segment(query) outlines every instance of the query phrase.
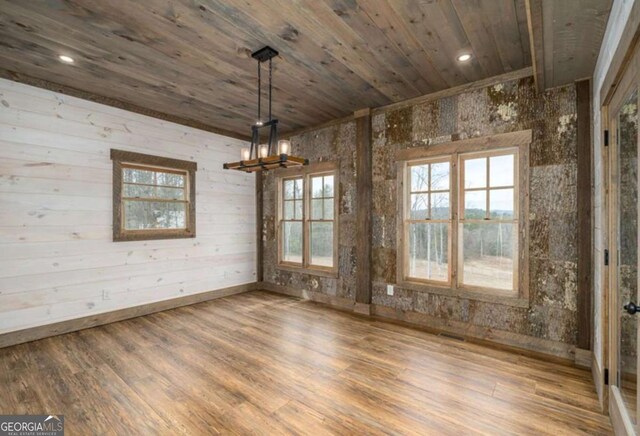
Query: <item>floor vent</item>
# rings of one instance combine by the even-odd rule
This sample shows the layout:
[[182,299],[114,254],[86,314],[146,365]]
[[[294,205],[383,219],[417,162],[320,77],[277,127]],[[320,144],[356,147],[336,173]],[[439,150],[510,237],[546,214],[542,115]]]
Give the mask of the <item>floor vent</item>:
[[442,332],[437,335],[446,338],[464,342],[465,340],[463,337],[455,335],[455,334],[448,333]]

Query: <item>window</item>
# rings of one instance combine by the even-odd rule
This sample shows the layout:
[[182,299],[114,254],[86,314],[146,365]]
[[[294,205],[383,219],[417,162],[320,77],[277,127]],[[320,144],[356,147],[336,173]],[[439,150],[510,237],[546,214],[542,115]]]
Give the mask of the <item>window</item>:
[[451,225],[450,202],[450,164],[448,160],[441,161],[418,162],[409,166],[409,174],[410,178],[408,203],[409,207],[407,223],[408,242],[408,277],[449,283],[450,272],[449,267],[449,237]]
[[515,150],[501,152],[465,155],[460,155],[462,190],[461,199],[464,206],[461,210],[460,229],[461,227],[460,248],[462,266],[459,270],[459,283],[464,286],[486,288],[494,288],[513,292],[518,287],[515,282],[517,262],[517,204],[515,200],[515,163],[517,154]]
[[113,241],[121,241],[195,237],[195,179],[196,163],[192,162],[116,150],[111,150],[111,157],[114,165],[113,180]]
[[279,266],[287,268],[306,269],[333,274],[337,271],[336,215],[337,199],[335,192],[337,177],[335,169],[328,169],[336,166],[323,163],[308,167],[291,169],[295,175],[287,176],[288,170],[281,170],[283,175],[278,178],[279,190],[278,224]]
[[443,289],[445,294],[490,294],[509,297],[523,298],[528,295],[526,252],[519,252],[519,247],[527,247],[527,223],[523,221],[528,205],[526,192],[519,192],[520,186],[525,186],[528,150],[531,135],[530,131],[525,131],[460,141],[418,149],[409,149],[399,152],[397,157],[400,162],[399,179],[404,181],[401,191],[404,200],[400,204],[399,251],[398,271],[401,282],[415,288]]

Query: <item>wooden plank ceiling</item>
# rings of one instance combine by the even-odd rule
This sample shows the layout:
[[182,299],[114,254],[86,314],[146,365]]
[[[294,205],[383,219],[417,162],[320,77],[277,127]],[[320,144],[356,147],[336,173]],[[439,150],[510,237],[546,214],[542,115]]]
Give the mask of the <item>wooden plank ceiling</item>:
[[[376,107],[531,66],[530,44],[525,0],[266,0],[106,0],[51,0],[45,1],[0,0],[0,65],[4,69],[117,100],[241,134],[248,134],[249,125],[256,120],[256,64],[249,54],[267,43],[281,52],[274,64],[274,111],[285,131],[316,125],[366,107]],[[468,63],[456,62],[456,57],[466,51],[474,55]],[[73,65],[61,63],[57,57],[63,53],[77,60]]]
[[525,0],[530,22],[530,32],[534,47],[533,54],[534,68],[539,89],[545,89],[564,85],[573,81],[591,77],[595,66],[612,4],[612,0]]

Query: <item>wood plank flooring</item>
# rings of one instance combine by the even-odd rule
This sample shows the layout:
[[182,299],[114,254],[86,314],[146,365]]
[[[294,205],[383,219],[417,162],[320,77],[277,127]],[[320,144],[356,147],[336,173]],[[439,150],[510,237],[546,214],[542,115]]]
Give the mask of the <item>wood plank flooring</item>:
[[0,350],[0,414],[64,414],[67,434],[410,434],[611,434],[608,418],[599,412],[590,372],[451,339],[404,326],[344,313],[310,302],[264,292],[250,292]]

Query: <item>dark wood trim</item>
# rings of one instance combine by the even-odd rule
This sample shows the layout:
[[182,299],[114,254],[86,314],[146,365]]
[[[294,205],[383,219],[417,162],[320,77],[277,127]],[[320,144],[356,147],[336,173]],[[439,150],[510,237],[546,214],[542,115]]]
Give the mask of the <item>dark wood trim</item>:
[[603,106],[608,105],[619,83],[622,78],[627,64],[633,56],[634,52],[634,48],[640,38],[640,2],[634,2],[628,20],[622,33],[621,38],[617,46],[600,89],[600,104]]
[[394,110],[423,103],[457,95],[464,93],[473,91],[509,81],[529,77],[533,75],[533,70],[530,66],[522,69],[513,71],[503,74],[472,82],[427,94],[421,96],[382,106],[370,109],[373,115],[391,110]]
[[[196,237],[196,177],[197,163],[195,162],[150,155],[114,149],[111,149],[111,158],[113,162],[113,177],[112,216],[113,238],[114,242],[191,238]],[[187,228],[183,230],[166,230],[124,231],[122,223],[122,167],[123,163],[130,163],[156,167],[187,171],[188,183],[189,207]]]
[[543,28],[543,23],[542,0],[525,0],[525,4],[532,62],[533,74],[537,90],[541,93],[545,88],[545,70]]
[[263,228],[263,211],[264,207],[263,186],[263,179],[262,172],[258,171],[255,176],[256,204],[256,282],[262,282],[264,274],[263,255],[264,251],[263,244],[264,229]]
[[370,304],[372,298],[371,267],[372,211],[372,151],[371,136],[372,132],[371,119],[371,114],[369,110],[356,112],[356,215],[357,219],[356,234],[356,291],[355,302],[365,304]]
[[0,348],[6,347],[36,340],[111,323],[163,311],[207,301],[254,290],[256,286],[255,282],[200,293],[122,309],[73,319],[11,332],[0,334]]
[[578,225],[577,232],[577,285],[578,289],[577,302],[578,323],[577,328],[577,346],[582,349],[591,350],[592,300],[593,289],[592,282],[592,205],[591,200],[592,194],[591,101],[591,80],[585,80],[576,83],[577,99],[577,221]]
[[158,156],[139,153],[115,149],[111,149],[110,154],[111,160],[115,160],[126,163],[143,164],[141,165],[163,167],[171,169],[178,169],[188,171],[197,171],[197,162],[182,160],[171,158]]
[[157,111],[139,106],[116,99],[71,87],[59,84],[46,80],[36,78],[17,72],[0,68],[0,77],[9,80],[86,100],[158,119],[182,125],[204,131],[241,140],[250,141],[249,135],[242,135],[232,131],[215,127],[195,120],[189,119],[166,113]]

